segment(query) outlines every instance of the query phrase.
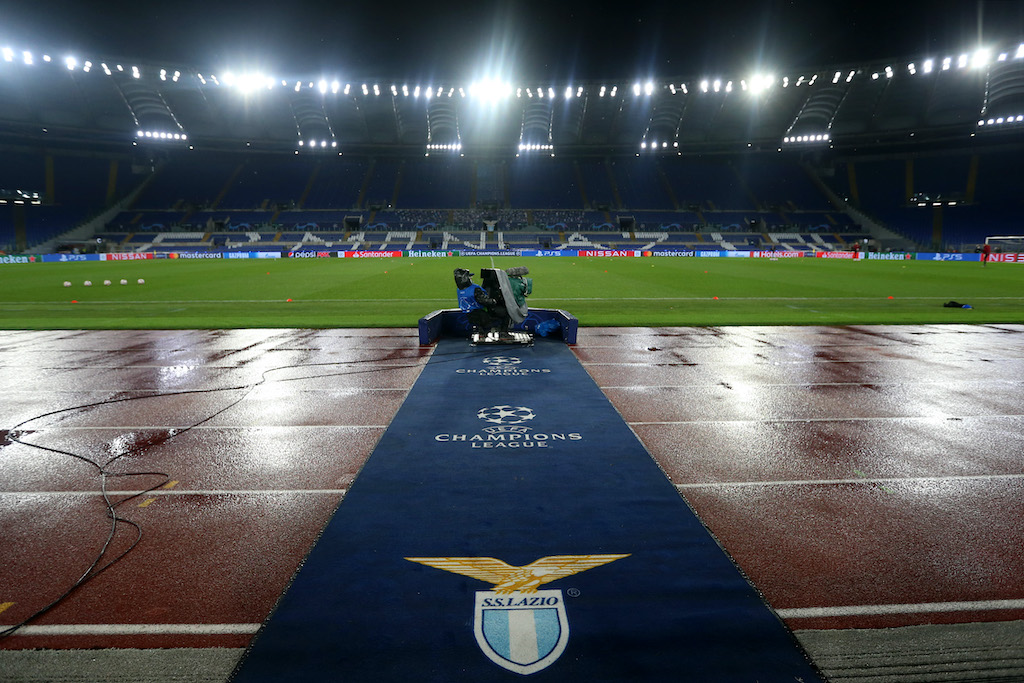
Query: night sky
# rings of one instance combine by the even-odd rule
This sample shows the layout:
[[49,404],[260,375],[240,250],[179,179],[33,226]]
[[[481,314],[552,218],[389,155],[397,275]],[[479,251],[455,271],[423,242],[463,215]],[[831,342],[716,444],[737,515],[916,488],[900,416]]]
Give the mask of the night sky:
[[955,2],[908,0],[845,2],[795,0],[758,2],[710,0],[704,6],[690,0],[591,2],[548,0],[449,2],[371,0],[327,2],[308,0],[255,0],[249,3],[185,0],[169,1],[0,0],[0,46],[100,58],[118,58],[212,69],[258,70],[278,76],[402,79],[471,79],[492,74],[516,81],[533,78],[558,81],[743,75],[760,70],[822,66],[866,59],[940,57],[993,41],[1019,41],[1024,35],[1024,1]]

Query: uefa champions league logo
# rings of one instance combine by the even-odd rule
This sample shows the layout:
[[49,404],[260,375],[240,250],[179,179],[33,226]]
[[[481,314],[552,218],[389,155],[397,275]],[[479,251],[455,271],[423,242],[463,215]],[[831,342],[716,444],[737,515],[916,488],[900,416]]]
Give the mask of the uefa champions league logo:
[[496,405],[479,409],[476,413],[477,418],[488,425],[475,434],[465,433],[441,433],[434,436],[435,442],[465,445],[472,449],[515,449],[548,448],[558,443],[581,441],[585,437],[579,432],[548,431],[543,428],[526,426],[539,418],[532,408],[526,406]]
[[525,367],[523,359],[510,355],[495,355],[482,358],[480,362],[483,367],[462,367],[455,370],[456,374],[465,374],[489,377],[521,377],[544,374],[548,374],[552,372],[550,368]]
[[532,420],[536,417],[532,409],[525,407],[515,407],[507,405],[501,405],[482,409],[477,413],[477,417],[486,422],[493,423],[499,425],[510,425],[521,424]]
[[493,367],[508,367],[521,364],[521,359],[509,356],[492,356],[483,359],[482,362]]

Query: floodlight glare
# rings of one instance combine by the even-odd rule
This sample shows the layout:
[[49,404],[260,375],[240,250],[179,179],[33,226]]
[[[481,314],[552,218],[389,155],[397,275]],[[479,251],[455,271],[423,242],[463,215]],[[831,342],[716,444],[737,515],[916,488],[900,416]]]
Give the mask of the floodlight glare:
[[[66,57],[65,62],[68,70],[74,70],[77,65],[77,61],[74,57],[68,56],[70,57]],[[6,59],[6,53],[5,56]]]
[[987,48],[979,48],[974,54],[972,58],[971,65],[974,68],[981,68],[985,66],[990,62],[991,56],[991,50]]

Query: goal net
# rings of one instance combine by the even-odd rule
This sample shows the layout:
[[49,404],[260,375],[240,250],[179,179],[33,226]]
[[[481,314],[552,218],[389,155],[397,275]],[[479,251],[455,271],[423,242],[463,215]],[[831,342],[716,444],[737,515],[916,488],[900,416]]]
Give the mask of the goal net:
[[990,245],[994,253],[1024,253],[1024,236],[991,236],[985,238],[985,243]]

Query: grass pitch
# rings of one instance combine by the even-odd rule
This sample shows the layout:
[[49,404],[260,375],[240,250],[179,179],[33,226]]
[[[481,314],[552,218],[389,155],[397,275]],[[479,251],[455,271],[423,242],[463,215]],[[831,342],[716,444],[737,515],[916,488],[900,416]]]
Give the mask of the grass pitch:
[[[1024,323],[1024,264],[914,261],[839,261],[819,259],[579,258],[501,258],[494,258],[494,266],[528,265],[535,283],[531,306],[566,309],[587,326],[805,325],[967,323]],[[435,309],[456,307],[452,269],[463,266],[479,274],[479,268],[492,266],[490,257],[453,258],[225,260],[171,260],[3,265],[0,269],[0,329],[132,329],[234,328],[415,327],[419,318]],[[972,305],[971,309],[943,308],[949,299]]]

